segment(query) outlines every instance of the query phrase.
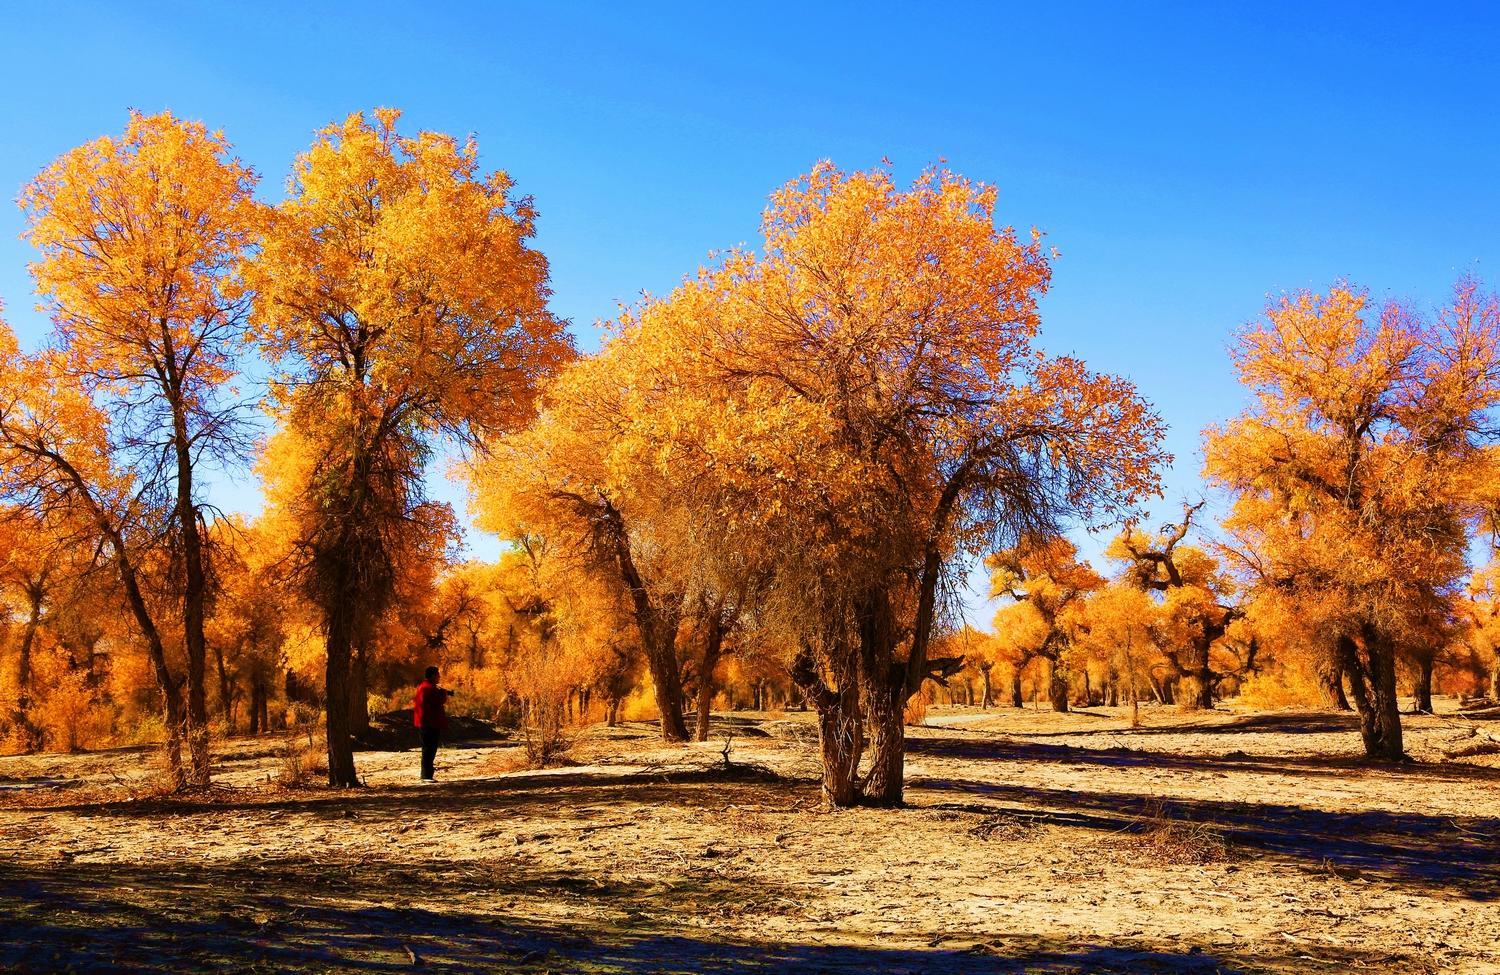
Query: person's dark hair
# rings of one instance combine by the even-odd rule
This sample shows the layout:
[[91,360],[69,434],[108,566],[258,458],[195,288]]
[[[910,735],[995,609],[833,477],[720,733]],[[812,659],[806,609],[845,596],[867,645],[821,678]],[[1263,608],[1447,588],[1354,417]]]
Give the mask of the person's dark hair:
[[434,681],[437,679],[439,672],[439,668],[435,666],[430,666],[426,668],[424,675],[425,679]]

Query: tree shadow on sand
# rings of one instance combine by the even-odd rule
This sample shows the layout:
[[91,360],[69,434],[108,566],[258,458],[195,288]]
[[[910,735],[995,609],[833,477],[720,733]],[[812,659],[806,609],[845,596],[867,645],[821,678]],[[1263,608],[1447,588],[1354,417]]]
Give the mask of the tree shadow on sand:
[[1112,833],[1143,830],[1162,818],[1211,826],[1233,844],[1292,859],[1305,867],[1350,875],[1367,875],[1394,883],[1452,891],[1479,901],[1500,900],[1500,818],[1441,816],[1385,810],[1338,812],[1280,803],[1161,797],[1142,793],[1081,791],[1037,786],[918,775],[907,780],[917,804],[926,804],[928,794],[981,797],[997,804],[965,807],[974,812],[1035,817],[1050,823]]
[[[285,860],[203,865],[74,864],[38,872],[0,864],[0,970],[20,972],[310,971],[475,973],[482,972],[700,973],[715,975],[749,972],[916,973],[994,975],[1101,972],[1240,973],[1339,972],[1349,961],[1401,961],[1354,951],[1334,961],[1288,953],[1284,946],[1247,946],[1225,954],[1191,944],[1089,943],[1018,934],[977,939],[971,934],[906,932],[906,946],[776,943],[715,937],[715,914],[787,912],[785,892],[766,885],[707,880],[654,886],[627,883],[604,875],[576,876],[536,873],[522,864],[467,864],[458,871],[435,865],[376,863],[330,865],[308,861]],[[538,898],[565,908],[537,918],[516,904]]]

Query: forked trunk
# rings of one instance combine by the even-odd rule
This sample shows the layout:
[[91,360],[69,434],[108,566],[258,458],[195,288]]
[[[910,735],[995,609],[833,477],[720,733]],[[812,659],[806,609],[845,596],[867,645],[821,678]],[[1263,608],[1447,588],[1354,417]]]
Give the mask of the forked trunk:
[[675,647],[677,625],[676,618],[663,621],[644,639],[648,668],[652,677],[655,699],[660,716],[660,730],[664,742],[683,742],[689,740],[684,718],[684,695]]
[[817,712],[822,769],[821,787],[825,801],[833,807],[852,807],[860,801],[858,769],[864,745],[858,664],[851,649],[840,638],[830,646],[829,675],[835,685],[830,689],[819,674],[810,649],[804,647],[795,659],[792,670],[793,686],[799,690],[804,703],[811,700]]

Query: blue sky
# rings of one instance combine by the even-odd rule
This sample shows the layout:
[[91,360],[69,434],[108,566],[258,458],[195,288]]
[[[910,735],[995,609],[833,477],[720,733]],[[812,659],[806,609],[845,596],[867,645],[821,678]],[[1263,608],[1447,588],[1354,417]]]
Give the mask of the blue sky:
[[[1232,330],[1255,317],[1271,294],[1348,278],[1384,294],[1436,305],[1459,274],[1475,273],[1500,285],[1500,8],[1483,5],[1330,4],[786,5],[167,3],[6,3],[0,11],[0,188],[7,197],[66,148],[123,127],[126,107],[177,112],[221,128],[263,177],[262,195],[278,198],[292,159],[320,126],[355,110],[386,104],[404,109],[411,127],[477,134],[487,168],[505,168],[540,207],[540,246],[552,260],[555,310],[571,319],[585,349],[597,343],[592,323],[645,290],[663,293],[714,249],[752,241],[767,192],[824,157],[852,169],[890,157],[903,178],[935,160],[1000,187],[1002,220],[1042,229],[1062,254],[1044,310],[1044,345],[1133,378],[1171,425],[1167,512],[1199,493],[1198,432],[1243,404],[1224,353]],[[38,341],[47,324],[33,311],[18,211],[0,206],[0,297],[25,343]],[[254,506],[253,492],[224,485],[221,505]]]

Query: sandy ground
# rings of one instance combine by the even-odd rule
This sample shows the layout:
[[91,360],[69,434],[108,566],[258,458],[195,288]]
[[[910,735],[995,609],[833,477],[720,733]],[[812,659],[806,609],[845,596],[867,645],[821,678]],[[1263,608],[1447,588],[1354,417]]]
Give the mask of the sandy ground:
[[[357,757],[368,787],[351,794],[267,785],[279,765],[277,737],[226,742],[214,794],[196,798],[141,798],[153,759],[139,751],[0,759],[0,971],[707,972],[1500,972],[1500,764],[1494,757],[1444,762],[1440,750],[1464,734],[1450,719],[1408,718],[1410,766],[1381,768],[1361,762],[1349,717],[1325,712],[1224,710],[1193,716],[1148,708],[1145,727],[1131,731],[1121,711],[1052,712],[939,709],[911,736],[906,809],[824,811],[816,789],[816,739],[807,714],[716,716],[712,742],[663,748],[648,725],[586,731],[575,746],[579,767],[508,773],[514,746],[452,747],[439,756],[439,785],[418,785],[414,752],[366,752]],[[729,733],[734,770],[724,773],[720,752]]]

